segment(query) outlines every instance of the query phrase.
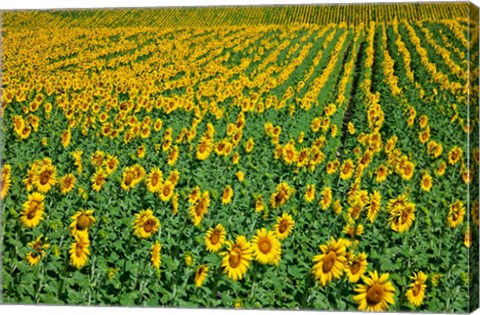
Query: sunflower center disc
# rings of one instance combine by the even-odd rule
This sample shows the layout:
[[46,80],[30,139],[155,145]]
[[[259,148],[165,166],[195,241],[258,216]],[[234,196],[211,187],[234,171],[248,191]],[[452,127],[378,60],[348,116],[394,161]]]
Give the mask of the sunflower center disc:
[[383,297],[384,291],[383,285],[375,284],[373,286],[369,288],[366,294],[366,300],[369,305],[375,305],[381,302]]
[[125,178],[125,183],[126,185],[130,185],[133,179],[133,177],[131,173],[128,173]]
[[170,187],[167,185],[165,185],[163,191],[164,196],[169,196],[170,192]]
[[76,226],[78,230],[85,230],[88,226],[90,222],[90,221],[87,215],[83,214],[77,219],[77,224]]
[[264,238],[260,240],[259,245],[259,249],[263,254],[267,254],[271,251],[272,245],[269,239]]
[[156,186],[158,182],[158,180],[157,176],[152,176],[151,182],[152,186]]
[[322,269],[323,273],[327,273],[332,270],[333,267],[335,263],[337,256],[335,252],[334,251],[330,251],[325,257],[323,262]]
[[360,262],[356,261],[351,265],[350,270],[351,274],[355,275],[356,274],[359,272],[360,268]]
[[420,285],[416,284],[415,284],[412,291],[413,295],[416,296],[420,293],[421,290]]
[[32,201],[30,204],[29,209],[27,214],[27,218],[30,219],[32,219],[36,214],[37,209],[38,205],[38,202],[36,201]]
[[145,223],[144,227],[144,231],[148,233],[152,231],[154,227],[155,224],[152,219],[150,219]]
[[284,233],[287,230],[288,224],[286,221],[282,221],[280,224],[278,229],[280,233]]
[[83,246],[81,244],[77,244],[76,248],[75,249],[75,253],[77,257],[81,257],[83,254]]
[[49,180],[50,176],[51,175],[47,172],[43,172],[40,176],[40,183],[43,185],[47,184]]
[[237,251],[239,250],[235,250],[230,253],[229,262],[231,267],[234,268],[238,267],[240,265],[241,257],[241,253]]
[[211,235],[210,240],[210,241],[212,244],[213,245],[217,244],[219,241],[219,236],[217,231],[216,231]]
[[401,223],[404,224],[407,222],[409,215],[408,211],[404,210],[402,213],[401,218]]

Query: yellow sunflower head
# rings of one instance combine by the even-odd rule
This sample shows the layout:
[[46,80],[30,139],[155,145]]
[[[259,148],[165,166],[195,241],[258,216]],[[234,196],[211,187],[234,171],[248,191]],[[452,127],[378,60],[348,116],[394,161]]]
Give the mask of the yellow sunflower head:
[[146,181],[147,189],[152,193],[154,193],[159,192],[163,184],[163,173],[158,167],[154,167],[147,176]]
[[250,265],[252,257],[252,249],[251,245],[244,236],[238,235],[235,240],[235,242],[230,241],[226,241],[227,246],[227,250],[219,254],[223,256],[222,261],[222,266],[224,269],[224,273],[226,273],[229,278],[235,281],[243,278],[247,271]]
[[414,281],[409,285],[409,289],[406,292],[405,296],[406,296],[409,303],[414,306],[417,307],[421,305],[425,296],[426,285],[427,275],[421,271],[417,273],[414,273],[410,278]]
[[207,265],[200,265],[196,270],[195,276],[194,280],[196,287],[201,287],[206,278],[208,274],[209,269]]
[[388,304],[394,305],[395,301],[394,299],[396,290],[388,279],[389,275],[388,273],[384,274],[379,277],[377,271],[369,272],[370,277],[363,277],[364,284],[358,284],[354,290],[358,294],[352,298],[359,305],[358,309],[362,311],[370,311],[379,312],[387,310],[389,308]]
[[71,173],[70,173],[59,179],[60,189],[60,190],[62,194],[66,194],[74,189],[76,181],[76,177]]
[[72,235],[74,235],[78,233],[83,233],[87,232],[90,227],[96,222],[96,220],[93,216],[93,210],[78,210],[71,218],[73,221],[70,225]]
[[161,200],[165,202],[169,201],[172,196],[173,196],[175,187],[173,183],[169,180],[166,180],[163,184],[159,190],[159,196]]
[[233,190],[231,186],[229,185],[227,185],[224,190],[222,196],[222,204],[227,204],[231,203],[233,195]]
[[75,241],[72,245],[69,251],[70,257],[70,265],[78,269],[79,269],[85,266],[88,260],[88,256],[90,255],[90,249],[89,251],[90,242],[88,238],[88,233],[78,233],[74,235]]
[[367,256],[365,253],[361,253],[357,256],[353,255],[349,260],[346,268],[345,269],[348,279],[350,283],[356,283],[362,277],[363,277],[367,270],[368,263],[367,260]]
[[151,249],[151,263],[154,268],[158,270],[159,268],[160,270],[161,262],[161,255],[160,253],[161,249],[161,245],[159,241],[157,240],[156,240]]
[[23,204],[23,209],[21,217],[21,221],[22,225],[28,228],[35,227],[39,225],[40,221],[44,220],[44,195],[37,192],[34,192],[28,196],[28,200]]
[[149,238],[159,230],[160,226],[160,221],[155,217],[150,209],[145,210],[141,210],[139,213],[135,214],[135,219],[133,223],[133,232],[137,237],[142,238]]
[[295,222],[292,218],[292,216],[286,213],[283,213],[282,216],[276,218],[276,223],[273,228],[275,232],[276,237],[280,240],[282,240],[288,237],[292,231],[294,226]]
[[281,244],[273,231],[268,231],[264,228],[257,230],[256,234],[253,238],[251,243],[253,250],[254,255],[256,260],[262,264],[272,264],[276,265],[280,262],[281,248]]
[[39,168],[37,172],[34,180],[34,184],[39,192],[44,193],[48,192],[57,182],[56,177],[56,167],[50,164],[44,164]]
[[222,224],[218,224],[215,228],[210,228],[206,233],[205,238],[205,242],[207,251],[212,252],[218,252],[225,242],[226,234],[225,228],[224,228]]
[[307,187],[305,194],[305,200],[310,203],[315,199],[315,184],[308,184]]
[[465,214],[466,214],[466,210],[462,201],[458,200],[457,200],[452,204],[450,206],[447,221],[448,225],[452,228],[456,228],[459,225],[463,223]]
[[336,240],[332,237],[330,241],[325,245],[319,245],[322,253],[313,257],[314,264],[312,268],[312,273],[315,279],[323,286],[325,286],[335,278],[340,278],[343,273],[346,262],[346,242],[342,239]]
[[192,221],[195,226],[199,225],[201,222],[204,216],[208,213],[208,209],[210,205],[210,198],[209,193],[208,191],[204,191],[201,197],[199,197],[198,201],[190,207],[189,212],[192,217]]
[[96,192],[100,191],[103,186],[106,182],[107,176],[106,172],[102,169],[99,168],[92,177],[91,181],[92,183],[92,190],[96,191]]

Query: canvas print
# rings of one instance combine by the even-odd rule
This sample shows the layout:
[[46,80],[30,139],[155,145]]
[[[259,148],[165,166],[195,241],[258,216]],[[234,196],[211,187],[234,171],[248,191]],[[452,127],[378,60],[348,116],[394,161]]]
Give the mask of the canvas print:
[[219,308],[466,313],[478,308],[478,169],[479,165],[478,124],[479,41],[478,8],[469,2],[411,3],[378,4],[293,5],[64,10],[22,10],[1,12],[1,245],[1,303],[9,304],[132,306],[183,308]]

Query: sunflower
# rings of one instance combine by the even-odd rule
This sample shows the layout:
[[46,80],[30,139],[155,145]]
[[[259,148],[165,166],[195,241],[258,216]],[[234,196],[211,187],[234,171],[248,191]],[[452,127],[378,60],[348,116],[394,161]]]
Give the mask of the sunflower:
[[392,230],[397,232],[402,233],[406,231],[410,228],[413,223],[415,219],[415,208],[416,208],[415,204],[408,202],[407,201],[404,205],[400,205],[394,206],[390,213],[390,219],[389,219],[391,226]]
[[[37,266],[40,261],[42,257],[45,257],[45,252],[44,250],[49,248],[51,246],[50,245],[46,243],[42,242],[43,235],[40,235],[37,239],[33,241],[28,243],[28,247],[29,246],[34,250],[27,253],[26,258],[30,266]],[[45,238],[45,242],[49,239]]]
[[417,273],[414,273],[411,277],[412,281],[414,282],[409,285],[409,289],[406,292],[405,296],[407,297],[409,303],[417,307],[421,305],[425,296],[426,285],[427,275],[421,271]]
[[280,259],[281,251],[281,244],[273,231],[268,231],[264,228],[257,230],[256,234],[253,238],[251,243],[253,250],[254,255],[256,260],[262,264],[271,264],[278,265]]
[[30,136],[31,132],[31,128],[27,125],[24,125],[22,129],[18,135],[20,138],[21,139],[26,139]]
[[412,162],[406,161],[404,167],[400,170],[400,174],[403,179],[409,181],[412,177],[414,173],[415,164]]
[[379,183],[384,182],[386,179],[388,175],[388,168],[384,165],[383,164],[379,166],[376,171],[376,181]]
[[210,206],[210,198],[209,193],[208,191],[204,191],[201,197],[199,198],[197,202],[190,207],[189,212],[192,217],[192,221],[194,225],[195,226],[199,225],[201,222],[203,218],[208,211],[208,207]]
[[187,253],[184,257],[185,263],[187,267],[189,267],[193,264],[194,260],[193,255],[191,253]]
[[123,173],[121,185],[121,188],[126,191],[131,190],[137,183],[137,181],[135,179],[135,171],[134,167],[130,166],[128,167],[126,167]]
[[21,217],[21,222],[25,227],[30,228],[38,226],[41,220],[44,220],[44,195],[37,192],[34,192],[28,196],[28,200],[23,204],[23,209]]
[[214,143],[212,139],[205,137],[207,136],[202,136],[199,143],[197,148],[196,155],[197,159],[202,161],[207,159],[213,150],[214,146]]
[[471,233],[470,228],[468,225],[464,233],[464,243],[465,247],[470,248],[472,243],[472,237]]
[[293,192],[293,188],[290,187],[287,182],[283,182],[279,184],[278,184],[276,188],[276,191],[271,195],[270,202],[271,205],[274,209],[278,207],[282,206],[288,201],[291,196]]
[[76,181],[76,180],[75,176],[71,173],[70,173],[59,179],[60,189],[60,190],[62,194],[66,194],[74,189]]
[[71,232],[71,234],[74,235],[79,233],[88,232],[88,229],[94,224],[96,220],[93,216],[93,210],[79,210],[70,218],[74,221],[70,224]]
[[424,191],[428,192],[431,190],[432,184],[432,178],[428,172],[424,172],[423,177],[422,175],[421,185],[421,189]]
[[428,116],[424,115],[421,115],[419,119],[419,125],[421,129],[424,129],[428,124]]
[[363,277],[367,269],[368,264],[367,259],[367,254],[363,253],[358,254],[357,256],[353,255],[349,260],[345,269],[345,271],[348,277],[349,282],[352,283],[356,283],[362,277]]
[[245,178],[245,176],[243,172],[244,171],[238,171],[236,174],[237,179],[241,182],[243,182]]
[[332,191],[330,187],[325,187],[320,194],[320,199],[319,204],[322,210],[326,210],[331,205],[332,201]]
[[322,254],[317,255],[313,257],[313,262],[312,273],[314,277],[322,286],[326,286],[334,278],[340,278],[343,273],[344,267],[347,261],[346,254],[346,245],[343,239],[336,240],[332,237],[330,241],[326,245],[322,244],[320,247]]
[[99,150],[98,150],[92,154],[91,159],[91,163],[96,167],[101,167],[101,166],[103,162],[104,157],[105,159],[105,154],[103,151]]
[[227,204],[231,203],[233,195],[233,190],[231,186],[229,185],[227,185],[224,190],[222,196],[222,204]]
[[341,201],[337,199],[334,203],[333,205],[333,209],[335,213],[336,214],[340,214],[342,212],[343,208],[341,204]]
[[347,126],[348,132],[349,134],[354,135],[356,131],[355,128],[355,127],[351,121],[350,121]]
[[175,165],[178,160],[179,156],[179,149],[177,145],[173,146],[168,155],[167,164],[171,166]]
[[62,145],[64,148],[68,147],[71,141],[71,131],[69,127],[68,129],[63,132],[61,137],[61,141]]
[[461,158],[463,153],[463,149],[458,146],[455,146],[449,151],[448,156],[448,162],[452,165],[456,164]]
[[452,228],[454,228],[463,223],[464,218],[466,211],[462,201],[458,200],[451,204],[450,206],[448,215],[447,220],[448,225]]
[[159,191],[159,196],[162,201],[166,202],[170,200],[174,193],[175,186],[173,184],[170,180],[166,180],[162,185]]
[[80,174],[81,174],[83,169],[82,164],[82,159],[83,151],[79,150],[79,151],[72,152],[71,154],[75,161],[74,160],[74,164],[77,168],[77,172]]
[[226,232],[225,229],[222,224],[218,224],[215,228],[210,228],[206,233],[205,238],[205,242],[207,251],[212,252],[218,252],[223,245],[225,241],[226,236]]
[[247,271],[249,267],[250,263],[252,259],[252,248],[250,242],[248,242],[245,236],[237,235],[235,241],[235,242],[230,241],[226,241],[227,249],[226,251],[220,253],[220,256],[223,256],[222,261],[222,266],[224,269],[224,273],[226,273],[229,278],[235,281],[243,278]]
[[209,269],[207,265],[200,265],[196,270],[195,276],[194,280],[196,287],[201,287],[206,278],[208,274]]
[[146,182],[147,188],[151,193],[154,193],[159,192],[162,187],[163,179],[163,173],[158,167],[154,167],[147,176],[146,178]]
[[146,148],[144,144],[143,144],[137,148],[137,154],[138,158],[143,159],[145,156],[146,152]]
[[6,173],[5,173],[4,169],[1,170],[0,185],[0,197],[3,201],[4,200],[6,196],[7,196],[11,186],[11,182],[10,175]]
[[381,194],[377,191],[376,190],[371,194],[370,195],[370,199],[369,204],[367,207],[367,218],[369,219],[372,224],[380,211],[381,203]]
[[394,298],[396,290],[388,279],[389,273],[383,274],[379,278],[377,271],[369,272],[370,277],[363,277],[364,284],[357,285],[354,291],[360,293],[352,298],[358,305],[359,303],[358,309],[362,311],[369,311],[380,312],[388,309],[388,304],[395,304]]
[[336,173],[340,164],[341,163],[337,160],[333,161],[331,161],[327,163],[326,172],[330,175]]
[[438,176],[442,176],[446,173],[445,172],[447,165],[445,161],[442,161],[439,165],[436,171],[436,173]]
[[137,237],[142,238],[148,238],[158,231],[160,227],[160,221],[155,217],[150,209],[145,210],[141,210],[140,213],[135,214],[136,218],[133,223],[133,232]]
[[240,159],[240,154],[237,152],[236,151],[232,157],[232,163],[234,164],[238,164]]
[[188,197],[188,202],[192,204],[195,204],[199,199],[201,195],[200,192],[200,188],[201,187],[197,186],[193,188]]
[[43,164],[36,173],[36,175],[34,179],[34,184],[39,192],[44,193],[48,192],[57,182],[56,177],[56,167],[50,164]]
[[92,183],[92,189],[97,192],[100,191],[103,186],[106,182],[107,175],[105,171],[102,169],[98,169],[92,177],[91,181]]
[[263,198],[262,193],[255,198],[255,210],[258,212],[262,212],[264,208]]
[[276,220],[276,224],[272,227],[275,232],[276,237],[280,240],[287,238],[292,231],[294,226],[295,222],[292,218],[292,216],[286,213],[283,213],[281,217],[277,217]]
[[179,171],[175,169],[176,170],[171,171],[168,178],[167,178],[174,186],[177,185],[178,182],[180,178],[180,173]]
[[297,154],[296,150],[295,149],[294,142],[292,141],[291,140],[288,144],[283,147],[282,155],[284,160],[287,165],[291,165],[292,163],[296,162]]
[[134,180],[137,185],[143,178],[146,174],[144,167],[139,164],[134,164],[136,165],[133,165],[134,176]]
[[340,169],[340,178],[343,180],[347,180],[351,178],[353,174],[354,168],[354,164],[352,160],[351,159],[347,159],[342,165]]
[[161,249],[161,245],[159,241],[157,240],[156,240],[151,249],[151,263],[154,268],[158,270],[159,268],[160,270],[161,262],[161,255],[160,253]]
[[88,234],[84,233],[74,234],[75,241],[72,245],[69,251],[70,257],[70,265],[78,269],[79,269],[85,266],[88,260],[88,256],[90,255],[90,249],[89,251],[90,242],[88,238]]
[[308,184],[307,187],[307,189],[304,196],[306,201],[310,203],[314,200],[315,196],[315,184]]
[[179,204],[178,193],[174,193],[173,197],[172,198],[172,214],[175,215],[178,213]]

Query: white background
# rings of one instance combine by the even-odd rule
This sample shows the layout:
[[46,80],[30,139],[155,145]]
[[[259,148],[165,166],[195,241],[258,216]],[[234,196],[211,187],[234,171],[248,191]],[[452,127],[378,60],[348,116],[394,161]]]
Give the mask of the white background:
[[[151,0],[84,0],[80,1],[66,0],[45,0],[41,1],[27,0],[1,0],[0,6],[0,10],[7,9],[38,9],[61,8],[93,8],[116,7],[147,7],[170,6],[190,6],[213,5],[243,5],[276,4],[295,4],[326,3],[354,3],[379,2],[381,1],[342,0],[302,0],[298,1],[288,0],[241,0],[231,1],[209,0],[178,0],[174,1],[168,0],[159,1]],[[249,311],[223,310],[179,309],[139,308],[118,308],[76,307],[64,307],[56,306],[52,307],[40,306],[8,306],[2,305],[0,308],[0,314],[14,314],[18,315],[25,313],[39,315],[78,315],[95,315],[99,314],[104,315],[112,313],[116,315],[125,315],[129,314],[146,315],[154,314],[177,315],[191,314],[193,311],[197,315],[217,314],[262,315],[300,315],[313,314],[326,315],[355,314],[353,313],[329,312],[319,312],[269,311]],[[383,0],[382,2],[403,2],[398,0]],[[480,0],[470,1],[480,7]],[[430,2],[432,1],[420,0],[419,2]],[[436,1],[439,2],[446,2],[447,0]],[[479,315],[480,311],[474,313]]]

